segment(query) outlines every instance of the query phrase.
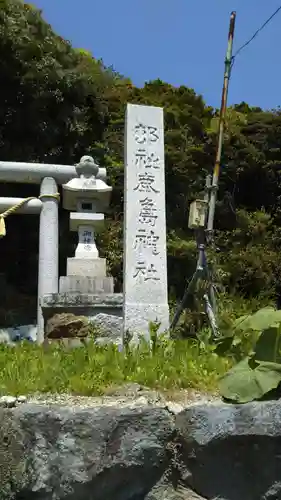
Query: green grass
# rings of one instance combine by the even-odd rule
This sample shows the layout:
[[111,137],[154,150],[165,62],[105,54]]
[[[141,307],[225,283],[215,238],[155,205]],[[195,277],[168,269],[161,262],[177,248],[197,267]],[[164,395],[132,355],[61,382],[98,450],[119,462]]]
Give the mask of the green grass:
[[198,343],[194,341],[167,341],[159,342],[153,355],[146,344],[127,353],[120,353],[115,346],[99,347],[93,343],[81,348],[67,349],[61,345],[51,346],[46,349],[42,347],[24,343],[12,348],[4,345],[0,345],[0,394],[22,395],[47,392],[56,393],[69,393],[83,395],[101,395],[111,388],[130,382],[136,382],[149,388],[176,390],[183,388],[192,388],[204,391],[216,391],[218,378],[228,370],[230,362],[205,349],[200,349]]

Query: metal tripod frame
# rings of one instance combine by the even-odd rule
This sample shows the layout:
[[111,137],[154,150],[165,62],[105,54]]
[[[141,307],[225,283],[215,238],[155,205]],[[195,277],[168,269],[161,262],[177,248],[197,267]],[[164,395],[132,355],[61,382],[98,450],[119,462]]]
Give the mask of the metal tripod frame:
[[208,290],[203,296],[205,303],[206,314],[207,314],[214,337],[218,335],[218,328],[216,320],[216,299],[214,286],[212,282],[211,275],[207,262],[205,250],[205,228],[199,228],[196,235],[197,247],[199,252],[195,272],[188,284],[181,302],[178,307],[170,327],[171,331],[173,331],[177,324],[181,314],[185,308],[188,297],[194,294],[197,283],[201,280],[202,281],[208,283]]

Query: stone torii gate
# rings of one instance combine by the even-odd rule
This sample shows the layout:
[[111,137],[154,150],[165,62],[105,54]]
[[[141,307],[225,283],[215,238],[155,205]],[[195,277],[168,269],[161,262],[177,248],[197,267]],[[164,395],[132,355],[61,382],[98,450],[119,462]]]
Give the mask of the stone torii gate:
[[[31,184],[36,184],[40,185],[40,197],[29,201],[24,204],[24,199],[20,198],[12,198],[4,197],[0,198],[0,214],[14,206],[22,202],[23,204],[15,213],[36,214],[40,214],[39,229],[39,251],[38,284],[37,327],[37,342],[41,344],[44,340],[44,320],[40,303],[40,298],[48,294],[57,294],[59,283],[59,230],[58,207],[59,202],[58,189],[58,185],[63,185],[67,183],[72,179],[80,177],[74,165],[64,165],[37,163],[7,162],[0,161],[0,182],[5,182]],[[97,178],[106,181],[106,168],[98,168]]]

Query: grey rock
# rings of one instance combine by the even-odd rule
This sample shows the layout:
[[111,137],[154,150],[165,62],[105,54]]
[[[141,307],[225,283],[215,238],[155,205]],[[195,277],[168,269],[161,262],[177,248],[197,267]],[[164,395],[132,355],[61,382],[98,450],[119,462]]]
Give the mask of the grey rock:
[[83,316],[77,316],[71,313],[62,313],[60,314],[56,314],[47,321],[46,328],[46,336],[50,339],[71,338],[80,337],[85,337],[89,335],[89,322],[87,318]]
[[240,405],[214,404],[201,406],[197,405],[189,407],[175,417],[175,422],[179,432],[178,445],[178,467],[186,485],[199,494],[209,499],[219,498],[225,500],[277,500],[281,498],[280,480],[281,474],[281,401],[266,401]]
[[144,391],[149,391],[151,394],[151,390],[150,390],[146,387],[140,385],[140,384],[133,382],[129,382],[119,387],[115,387],[107,391],[107,394],[111,396],[116,396],[116,397],[120,396],[127,397],[127,396],[132,397],[132,396],[137,397]]
[[[174,428],[173,421],[168,412],[161,408],[150,407],[120,408],[105,407],[84,409],[74,409],[70,407],[46,406],[24,404],[8,411],[14,427],[18,432],[13,431],[13,436],[17,435],[16,448],[14,441],[11,449],[5,450],[5,456],[9,456],[9,463],[15,463],[14,469],[19,472],[15,481],[5,460],[0,461],[0,478],[7,477],[16,487],[13,498],[49,500],[143,500],[146,495],[161,478],[168,466],[167,443],[172,439]],[[3,440],[0,444],[0,452],[6,444]],[[15,449],[19,450],[15,458],[13,455]],[[0,486],[5,491],[6,482]],[[3,418],[1,418],[0,435]]]
[[281,482],[279,481],[276,482],[276,483],[272,485],[262,498],[262,500],[279,500],[281,497]]
[[11,336],[7,330],[8,329],[1,329],[0,332],[0,343],[3,344],[10,344],[12,343]]
[[21,404],[26,402],[27,401],[27,397],[23,395],[19,396],[17,398],[17,403],[20,403]]
[[16,406],[17,400],[17,398],[13,396],[5,395],[1,397],[0,398],[0,406],[3,407],[8,407],[8,408]]
[[53,404],[26,403],[10,408],[0,408],[0,496],[2,500],[143,500],[281,500],[281,402],[261,402],[235,406],[219,403],[191,405],[181,412],[172,414],[165,406],[165,401],[160,401],[159,407],[153,394],[150,398],[147,389],[136,384],[128,384],[123,395],[129,399],[114,400],[114,406],[105,397],[105,401],[80,408],[69,401],[65,407]]
[[119,343],[122,336],[123,328],[123,318],[115,315],[103,313],[99,313],[93,317],[89,318],[91,322],[98,330],[98,340],[102,342],[102,338],[112,342],[116,341]]
[[181,485],[176,485],[174,486],[165,478],[159,482],[151,491],[145,498],[145,500],[205,500],[204,498],[198,495],[190,489],[185,487]]
[[18,404],[21,404],[26,402],[27,401],[27,397],[25,396],[19,396],[17,397],[9,395],[4,395],[0,397],[0,407],[5,408],[10,408],[14,407]]

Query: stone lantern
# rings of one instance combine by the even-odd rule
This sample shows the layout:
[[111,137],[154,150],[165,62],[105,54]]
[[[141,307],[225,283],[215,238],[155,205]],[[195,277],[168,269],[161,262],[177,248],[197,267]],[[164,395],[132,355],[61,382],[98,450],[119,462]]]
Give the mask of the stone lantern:
[[99,257],[99,252],[97,248],[95,239],[98,232],[104,228],[104,212],[109,206],[112,189],[104,180],[98,178],[99,167],[91,156],[83,156],[80,161],[76,166],[78,177],[71,179],[68,183],[63,185],[63,208],[70,210],[70,230],[78,232],[78,244],[75,252],[75,256],[67,259],[67,277],[60,277],[60,292],[101,293],[113,293],[113,277],[106,277],[106,260]]
[[[97,234],[104,226],[104,212],[109,206],[112,189],[106,182],[106,173],[99,171],[99,167],[91,156],[83,156],[76,168],[77,177],[62,185],[63,191],[63,207],[70,212],[70,230],[78,233],[78,242],[74,257],[67,258],[67,275],[59,278],[59,293],[44,295],[41,305],[45,321],[59,313],[68,313],[86,317],[97,328],[101,337],[94,339],[98,342],[113,342],[118,344],[122,343],[122,337],[123,321],[122,317],[123,293],[114,293],[114,279],[106,274],[106,259],[100,257],[95,240]],[[80,345],[80,338],[66,339],[69,345]]]

